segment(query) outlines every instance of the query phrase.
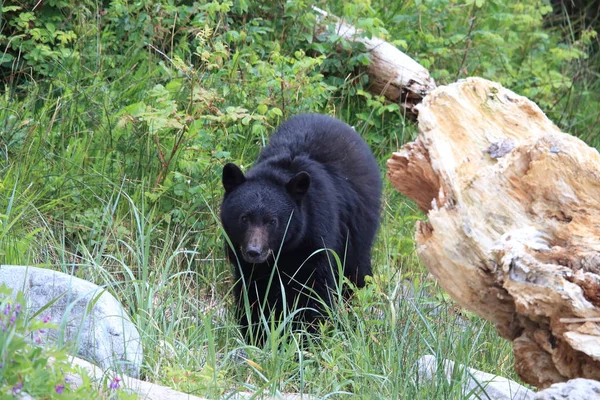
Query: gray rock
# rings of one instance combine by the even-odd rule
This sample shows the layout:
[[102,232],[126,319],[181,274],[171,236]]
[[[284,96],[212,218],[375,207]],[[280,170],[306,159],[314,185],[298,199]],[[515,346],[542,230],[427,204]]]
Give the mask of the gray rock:
[[600,400],[600,382],[593,380],[580,378],[554,384],[548,388],[539,392],[535,395],[534,400],[562,400],[566,399],[571,400]]
[[60,272],[34,267],[0,265],[0,284],[4,284],[12,289],[24,292],[27,300],[27,310],[33,314],[50,303],[49,307],[42,311],[39,318],[45,317],[59,326],[59,330],[51,329],[42,335],[34,333],[36,341],[49,339],[55,341],[62,341],[75,344],[77,355],[97,364],[103,369],[111,368],[117,371],[121,371],[133,376],[138,376],[143,358],[143,352],[139,333],[119,302],[103,288],[84,280]]
[[[470,400],[533,400],[534,392],[519,384],[506,378],[497,376],[466,367],[466,376],[463,385],[463,395],[470,394],[466,398]],[[438,362],[434,356],[429,355],[425,355],[418,360],[418,379],[432,382],[437,373]],[[443,372],[449,382],[453,373],[455,362],[448,360],[443,360],[444,371]],[[460,369],[465,367],[459,365]]]
[[[154,383],[140,380],[123,375],[120,375],[119,387],[127,390],[131,393],[137,394],[141,399],[148,400],[208,400],[208,399],[176,391],[168,387],[158,385]],[[252,399],[261,400],[315,400],[315,396],[293,393],[273,395],[262,395],[259,393],[245,392],[235,393],[223,394],[219,398],[223,400],[248,400]],[[91,379],[96,382],[100,382],[114,379],[115,375],[111,373],[107,373],[96,366],[84,360],[78,359],[75,356],[72,361],[73,365],[77,366],[84,370]],[[82,385],[83,381],[82,377],[76,374],[72,374],[68,376],[70,384],[68,388],[75,389]]]
[[[149,400],[209,400],[203,397],[199,397],[179,392],[173,389],[150,382],[143,381],[124,375],[116,375],[111,372],[108,373],[100,368],[84,360],[75,357],[71,360],[73,365],[79,367],[84,370],[92,381],[97,383],[102,382],[110,381],[114,382],[114,378],[119,378],[118,387],[125,390],[130,393],[138,395],[140,399]],[[78,374],[69,374],[68,379],[70,383],[69,389],[73,390],[79,387],[83,384],[83,378]],[[108,396],[105,398],[115,398],[115,396]]]

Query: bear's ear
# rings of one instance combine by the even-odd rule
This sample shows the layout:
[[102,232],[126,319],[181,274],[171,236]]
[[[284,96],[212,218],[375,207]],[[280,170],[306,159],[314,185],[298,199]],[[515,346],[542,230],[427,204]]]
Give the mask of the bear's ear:
[[226,193],[230,192],[247,180],[243,173],[238,166],[232,163],[227,163],[223,168],[222,179],[222,183]]
[[291,195],[297,200],[301,200],[308,190],[310,185],[310,175],[306,172],[302,171],[297,174],[286,184],[286,188]]

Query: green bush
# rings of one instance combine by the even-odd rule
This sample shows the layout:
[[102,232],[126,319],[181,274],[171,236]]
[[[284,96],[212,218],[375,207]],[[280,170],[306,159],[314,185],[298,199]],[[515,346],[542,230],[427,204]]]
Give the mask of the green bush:
[[0,13],[2,19],[2,30],[0,34],[0,41],[4,46],[3,53],[0,57],[0,75],[6,79],[17,73],[32,74],[36,77],[51,77],[57,75],[61,70],[68,69],[75,65],[80,55],[73,45],[83,33],[77,29],[89,25],[87,20],[90,16],[89,1],[52,0],[38,3],[34,8],[19,2],[12,5],[3,2]]
[[[396,3],[390,6],[389,2],[374,0],[373,5],[376,14],[381,16],[392,38],[402,39],[407,52],[412,55],[431,72],[438,84],[449,84],[463,77],[478,76],[497,81],[517,93],[525,96],[537,103],[548,116],[566,131],[586,138],[591,144],[600,145],[598,140],[589,136],[594,124],[590,118],[600,104],[600,96],[589,88],[597,84],[599,75],[587,72],[588,67],[598,66],[599,59],[589,61],[588,57],[593,48],[598,45],[596,32],[588,26],[576,31],[567,19],[564,30],[561,25],[550,26],[549,21],[555,18],[547,1],[535,0],[512,2],[497,0],[437,0]],[[583,106],[573,109],[574,103]],[[581,76],[587,74],[587,81]]]

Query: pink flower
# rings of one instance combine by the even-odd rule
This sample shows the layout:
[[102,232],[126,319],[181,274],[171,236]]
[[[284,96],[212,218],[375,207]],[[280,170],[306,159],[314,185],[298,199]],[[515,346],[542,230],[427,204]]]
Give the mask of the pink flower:
[[65,387],[65,385],[56,385],[55,388],[56,393],[61,394],[63,394]]
[[13,395],[15,395],[21,392],[22,386],[23,388],[23,384],[22,382],[18,382],[12,387],[12,391]]
[[52,318],[48,315],[47,315],[43,317],[42,322],[44,323],[48,323],[51,319]]
[[118,389],[119,387],[119,382],[122,380],[118,377],[114,377],[110,384],[109,385],[110,389]]

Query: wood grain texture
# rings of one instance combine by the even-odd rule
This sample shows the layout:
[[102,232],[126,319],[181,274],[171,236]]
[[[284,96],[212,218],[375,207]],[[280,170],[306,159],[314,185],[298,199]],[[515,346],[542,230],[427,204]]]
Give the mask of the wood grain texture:
[[428,221],[418,224],[416,235],[419,257],[447,292],[462,306],[495,323],[500,335],[513,342],[517,372],[525,382],[543,388],[553,383],[579,377],[600,380],[600,251],[600,154],[580,140],[559,130],[534,103],[493,82],[478,78],[469,78],[435,90],[418,106],[419,134],[415,142],[407,144],[388,161],[388,177],[398,190],[416,201],[419,207],[427,213]]

